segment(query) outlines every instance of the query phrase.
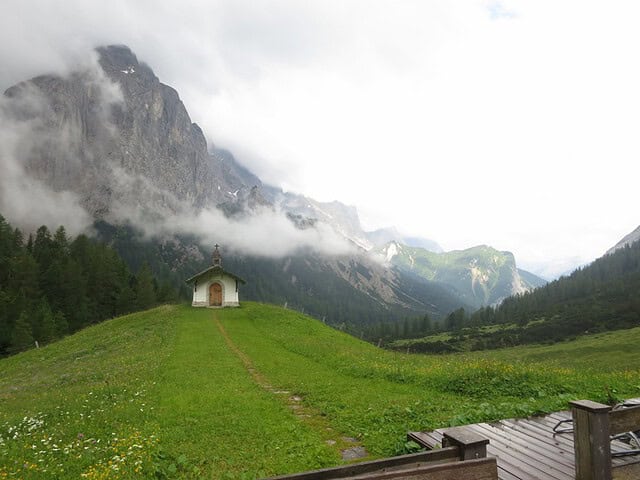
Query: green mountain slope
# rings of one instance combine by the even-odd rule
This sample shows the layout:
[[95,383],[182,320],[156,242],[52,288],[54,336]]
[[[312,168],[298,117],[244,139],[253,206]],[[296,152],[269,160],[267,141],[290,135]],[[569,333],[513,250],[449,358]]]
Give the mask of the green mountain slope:
[[[373,458],[403,452],[405,431],[494,419],[564,408],[568,399],[587,398],[603,401],[614,389],[621,396],[637,395],[640,371],[607,370],[606,374],[583,369],[559,368],[545,364],[527,365],[470,356],[446,358],[400,354],[381,350],[295,312],[268,305],[249,303],[238,309],[218,310],[164,307],[115,319],[86,329],[49,346],[0,360],[0,475],[27,478],[132,478],[251,478],[341,464],[341,450],[362,445]],[[630,333],[640,338],[640,330]]]
[[377,251],[387,262],[431,281],[445,284],[457,292],[464,302],[477,307],[499,303],[503,299],[512,295],[521,293],[545,284],[545,281],[528,272],[517,269],[513,253],[500,251],[485,245],[473,247],[465,250],[437,253],[416,247],[410,247],[393,241]]

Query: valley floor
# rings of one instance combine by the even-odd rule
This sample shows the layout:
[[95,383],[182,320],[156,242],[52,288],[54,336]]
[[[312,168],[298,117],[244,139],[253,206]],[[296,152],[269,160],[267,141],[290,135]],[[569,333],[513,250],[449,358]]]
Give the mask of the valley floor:
[[[603,401],[639,395],[640,373],[634,363],[597,368],[616,346],[604,337],[590,349],[589,369],[581,368],[577,353],[566,363],[556,351],[556,362],[544,361],[554,353],[508,353],[449,356],[406,355],[380,350],[300,314],[273,306],[248,303],[237,309],[213,310],[171,305],[115,319],[82,331],[47,347],[0,360],[0,478],[132,478],[255,478],[341,464],[345,451],[368,453],[372,458],[402,453],[413,446],[405,444],[405,432],[565,409],[569,400],[581,398]],[[528,363],[515,361],[520,356],[536,360]],[[640,332],[627,331],[627,338]]]

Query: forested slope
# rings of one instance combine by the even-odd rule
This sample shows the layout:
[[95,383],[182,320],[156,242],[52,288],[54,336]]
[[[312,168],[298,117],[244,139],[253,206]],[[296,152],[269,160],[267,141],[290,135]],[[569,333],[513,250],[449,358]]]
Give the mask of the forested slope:
[[39,228],[34,236],[30,235],[27,240],[19,229],[13,229],[0,214],[0,356],[30,348],[37,342],[42,345],[94,323],[133,311],[146,309],[160,301],[164,302],[176,300],[177,294],[169,284],[158,284],[147,265],[142,265],[134,274],[113,249],[84,235],[71,239],[62,226],[53,234],[44,226]]

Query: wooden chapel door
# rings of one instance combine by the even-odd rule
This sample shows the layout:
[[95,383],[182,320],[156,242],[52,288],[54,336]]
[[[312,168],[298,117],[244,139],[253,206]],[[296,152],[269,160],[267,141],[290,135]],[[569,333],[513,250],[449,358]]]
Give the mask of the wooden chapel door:
[[222,306],[222,286],[218,283],[212,283],[210,286],[210,306]]

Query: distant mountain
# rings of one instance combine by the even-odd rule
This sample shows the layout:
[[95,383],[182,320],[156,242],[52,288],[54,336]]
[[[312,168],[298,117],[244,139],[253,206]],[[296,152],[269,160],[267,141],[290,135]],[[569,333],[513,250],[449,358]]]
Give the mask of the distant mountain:
[[614,246],[605,253],[610,254],[623,247],[627,245],[630,245],[640,240],[640,225],[636,229],[627,235]]
[[276,203],[287,212],[305,218],[314,222],[318,221],[332,227],[337,233],[351,242],[358,247],[366,251],[370,250],[372,246],[362,228],[356,207],[348,206],[338,201],[328,202],[319,202],[306,196],[290,193],[283,193],[275,198]]
[[528,291],[532,288],[537,288],[546,285],[548,281],[528,271],[518,268],[517,271],[521,279],[524,284],[529,286]]
[[441,253],[434,253],[421,248],[407,246],[394,241],[379,249],[379,254],[387,263],[394,265],[428,280],[449,285],[466,302],[477,307],[497,304],[507,297],[524,292],[545,284],[544,280],[531,273],[517,269],[514,256],[509,252],[501,252],[487,246],[479,246],[464,250]]

